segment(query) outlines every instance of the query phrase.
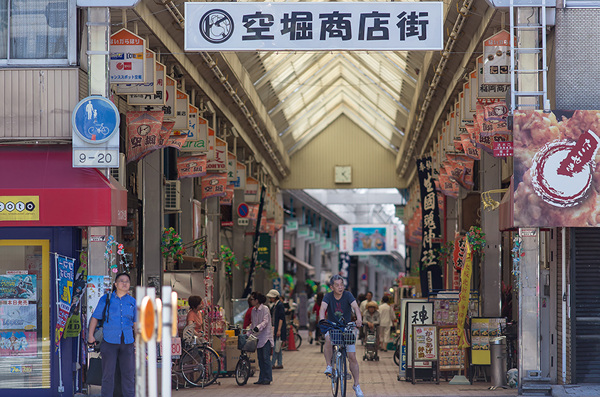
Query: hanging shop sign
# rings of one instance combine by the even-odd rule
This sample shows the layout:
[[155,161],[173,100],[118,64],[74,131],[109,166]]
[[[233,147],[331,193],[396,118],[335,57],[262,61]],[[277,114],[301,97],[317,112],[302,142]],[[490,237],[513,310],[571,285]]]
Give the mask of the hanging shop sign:
[[[131,93],[127,95],[127,103],[130,105],[147,106],[151,105],[164,106],[166,97],[164,83],[165,85],[165,65],[155,61],[155,82],[152,93]],[[140,86],[144,84],[134,84],[128,85],[122,84],[118,84],[119,87]],[[122,90],[125,88],[119,88]]]
[[185,6],[185,26],[184,47],[186,51],[202,51],[311,50],[318,51],[341,50],[443,50],[443,2],[382,3],[376,2],[354,3],[329,3],[325,2],[305,3],[254,2],[246,3],[197,3],[187,2]]
[[221,197],[225,195],[226,184],[227,178],[226,173],[212,173],[202,177],[201,185],[202,195],[202,200],[212,197]]
[[477,59],[477,94],[477,101],[484,104],[488,103],[488,99],[500,98],[504,99],[510,87],[510,84],[489,84],[484,81],[484,65],[483,56],[479,56]]
[[189,119],[188,115],[189,107],[189,96],[184,92],[176,88],[176,104],[175,121],[174,130],[176,130],[175,135],[180,135],[184,134],[187,135],[189,126]]
[[154,94],[156,89],[156,66],[155,53],[147,48],[146,53],[145,82],[140,83],[122,84],[114,84],[112,87],[116,94],[122,95],[131,94]]
[[246,166],[242,163],[238,161],[236,163],[236,178],[233,182],[234,188],[237,189],[244,190],[246,186]]
[[144,39],[131,32],[126,29],[122,29],[111,35],[110,42],[110,59],[109,66],[111,83],[141,83],[145,82],[146,53],[146,44]]
[[0,221],[39,221],[40,212],[39,207],[39,196],[0,196]]
[[127,129],[127,162],[134,161],[142,157],[149,152],[160,147],[161,143],[161,132],[163,125],[163,111],[135,112],[128,112],[126,117]]
[[258,193],[259,185],[258,180],[252,177],[247,177],[246,180],[246,187],[244,191],[245,195],[245,199],[244,201],[251,203],[259,202],[257,201],[259,200]]
[[218,171],[227,172],[227,142],[219,138],[215,138],[214,159],[207,161],[207,171]]
[[140,106],[139,110],[150,111],[162,111],[164,114],[164,120],[170,120],[175,121],[176,117],[177,106],[176,95],[176,81],[169,76],[165,76],[164,85],[164,105],[144,105]]
[[[207,120],[202,117],[198,115],[196,107],[196,112],[195,116],[190,112],[190,123],[192,122],[191,120],[194,119],[196,123],[196,127],[194,131],[190,129],[188,132],[188,138],[185,145],[182,147],[182,151],[191,152],[208,152],[209,143],[208,140],[209,131],[208,124]],[[210,130],[214,137],[214,132],[211,128]]]
[[199,156],[192,156],[178,157],[177,161],[178,179],[196,177],[201,177],[206,175],[206,162],[207,164],[206,156],[201,155]]
[[102,168],[117,168],[119,164],[119,133],[120,117],[118,109],[109,99],[99,96],[90,96],[80,101],[74,108],[71,119],[73,131],[72,138],[73,167]]
[[596,156],[600,142],[600,128],[596,128],[597,110],[560,111],[556,110],[548,114],[537,111],[520,111],[515,113],[514,120],[514,223],[514,227],[599,227],[600,222],[595,214],[599,212],[598,197],[598,166]]
[[259,237],[258,248],[257,263],[264,268],[269,269],[271,261],[271,236],[267,233],[261,233]]
[[483,41],[483,79],[485,84],[510,84],[510,75],[509,71],[510,63],[510,33],[505,30],[504,29]]
[[198,113],[199,109],[191,104],[188,107],[188,129],[187,134],[188,138],[185,142],[196,140],[198,139],[198,132],[197,134],[198,126],[198,119],[199,115]]
[[232,183],[237,180],[237,174],[236,170],[237,162],[237,156],[230,152],[228,152],[227,155],[227,168],[228,182]]
[[233,200],[234,190],[233,185],[229,184],[227,184],[225,190],[225,194],[220,200],[220,204],[223,205],[231,206],[233,204]]

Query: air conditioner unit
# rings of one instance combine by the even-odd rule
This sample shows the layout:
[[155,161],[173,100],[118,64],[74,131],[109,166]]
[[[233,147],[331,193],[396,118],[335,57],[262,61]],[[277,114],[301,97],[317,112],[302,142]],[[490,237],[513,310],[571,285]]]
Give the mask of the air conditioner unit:
[[181,193],[180,180],[167,180],[165,186],[164,209],[166,211],[181,211],[181,204],[180,200],[181,196],[180,191]]
[[117,168],[111,168],[110,171],[111,176],[114,177],[124,188],[126,185],[125,176],[126,165],[125,154],[123,153],[119,153],[119,167]]

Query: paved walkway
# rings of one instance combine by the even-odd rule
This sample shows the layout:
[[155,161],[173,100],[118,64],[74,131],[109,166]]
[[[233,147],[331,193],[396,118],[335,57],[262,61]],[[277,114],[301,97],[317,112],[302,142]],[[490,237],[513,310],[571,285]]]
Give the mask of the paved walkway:
[[[250,378],[247,385],[239,387],[233,377],[220,378],[218,383],[203,389],[196,388],[182,389],[172,392],[172,397],[223,396],[233,397],[238,396],[305,396],[322,397],[331,396],[331,384],[323,373],[325,366],[325,362],[318,345],[311,345],[307,343],[307,338],[303,335],[304,340],[301,347],[298,351],[284,352],[283,361],[284,369],[273,370],[273,383],[269,385],[253,385],[257,377]],[[380,361],[362,361],[363,347],[359,345],[356,352],[359,356],[360,374],[360,383],[363,391],[367,397],[376,396],[517,396],[517,389],[507,389],[489,390],[490,383],[477,382],[472,385],[450,385],[442,379],[439,385],[419,383],[415,385],[409,382],[397,380],[398,367],[393,363],[393,352],[380,352]],[[350,387],[348,397],[354,397],[354,393]]]

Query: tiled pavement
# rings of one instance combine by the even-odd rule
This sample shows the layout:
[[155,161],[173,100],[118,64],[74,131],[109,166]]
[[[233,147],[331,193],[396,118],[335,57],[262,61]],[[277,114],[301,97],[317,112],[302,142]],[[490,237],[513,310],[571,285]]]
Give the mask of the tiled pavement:
[[[307,344],[306,337],[299,351],[284,351],[283,362],[284,369],[273,370],[273,382],[269,385],[257,385],[251,384],[257,380],[256,376],[249,379],[248,384],[244,386],[238,386],[234,377],[219,378],[219,384],[214,384],[204,389],[194,388],[182,389],[172,392],[172,397],[221,396],[233,397],[238,396],[307,396],[322,397],[331,396],[331,384],[323,373],[325,366],[325,362],[318,346]],[[360,383],[365,396],[513,396],[517,395],[517,389],[505,389],[489,390],[490,383],[477,382],[472,385],[450,385],[442,379],[439,385],[433,384],[418,383],[414,385],[409,382],[397,380],[398,367],[393,363],[393,352],[380,352],[380,361],[362,361],[363,347],[359,345],[356,352],[359,356],[360,374]],[[349,381],[348,397],[354,397],[354,393],[351,388],[352,381]]]

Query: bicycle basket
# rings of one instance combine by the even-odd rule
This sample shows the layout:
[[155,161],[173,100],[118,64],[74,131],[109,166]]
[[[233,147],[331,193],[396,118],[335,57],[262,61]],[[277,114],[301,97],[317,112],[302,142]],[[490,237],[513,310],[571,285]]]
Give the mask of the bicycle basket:
[[353,330],[349,330],[331,329],[329,333],[332,344],[340,346],[349,345],[354,345],[356,341],[356,336]]
[[182,339],[185,344],[189,346],[195,344],[196,342],[194,337],[195,335],[194,330],[195,326],[196,325],[192,324],[187,326],[183,329],[182,335]]
[[252,352],[256,351],[257,347],[258,339],[253,335],[247,335],[249,336],[245,336],[245,340],[242,346],[240,348],[240,339],[238,339],[238,348],[241,350],[248,352]]

